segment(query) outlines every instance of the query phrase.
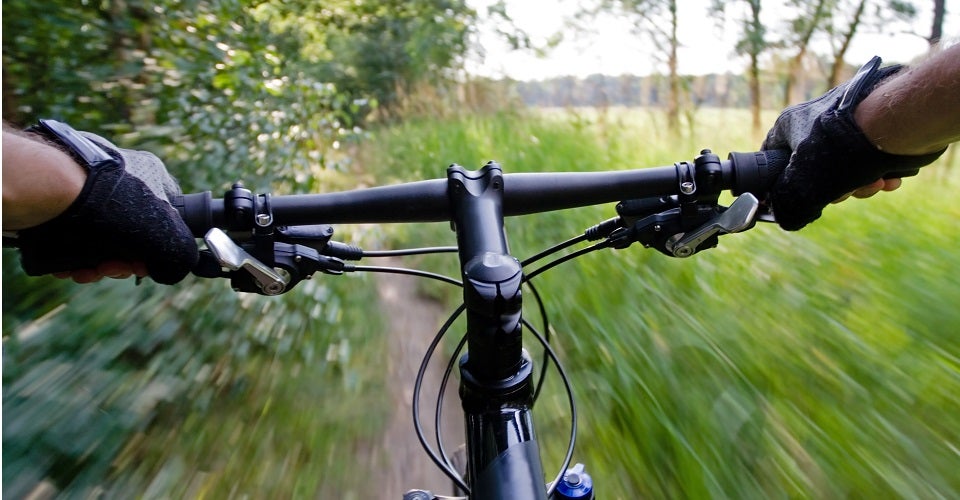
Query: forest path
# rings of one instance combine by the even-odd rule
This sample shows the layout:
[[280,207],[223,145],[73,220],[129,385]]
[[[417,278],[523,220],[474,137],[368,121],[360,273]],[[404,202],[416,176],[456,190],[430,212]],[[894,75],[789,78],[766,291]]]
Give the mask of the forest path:
[[[412,420],[412,400],[415,381],[422,359],[438,329],[450,312],[438,301],[427,297],[418,291],[416,278],[397,274],[377,273],[380,312],[385,317],[388,351],[385,368],[387,372],[387,392],[392,399],[392,412],[379,444],[373,443],[373,449],[369,450],[370,480],[368,498],[401,499],[403,493],[411,489],[427,489],[436,494],[451,494],[452,481],[443,474],[426,454],[416,436]],[[421,391],[421,421],[428,439],[433,443],[434,429],[434,405],[447,360],[444,356],[435,355],[427,371]],[[442,429],[445,449],[450,453],[463,442],[463,424],[455,380],[448,383],[444,406]],[[402,266],[401,259],[386,259],[377,263],[387,266]]]

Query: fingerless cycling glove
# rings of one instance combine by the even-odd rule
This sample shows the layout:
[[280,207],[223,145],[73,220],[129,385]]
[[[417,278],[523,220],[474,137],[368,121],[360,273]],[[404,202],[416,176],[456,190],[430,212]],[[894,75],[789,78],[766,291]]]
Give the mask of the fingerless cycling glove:
[[879,150],[866,137],[853,118],[853,110],[877,85],[900,70],[900,65],[880,68],[881,58],[875,57],[861,68],[852,80],[833,89],[817,99],[787,108],[779,117],[762,145],[762,150],[787,149],[792,151],[790,162],[772,189],[769,200],[778,224],[786,230],[798,230],[821,216],[823,208],[840,197],[885,176],[894,177],[914,174],[918,168],[935,161],[944,151],[918,156],[893,155]]
[[66,211],[50,221],[18,232],[17,245],[20,249],[22,266],[29,276],[92,268],[105,261],[144,262],[151,278],[159,283],[172,284],[181,281],[198,261],[198,251],[195,239],[169,201],[171,197],[180,193],[178,186],[157,157],[148,152],[123,150],[97,135],[80,133],[65,124],[50,120],[43,120],[30,130],[57,144],[87,170],[87,178],[80,194]]

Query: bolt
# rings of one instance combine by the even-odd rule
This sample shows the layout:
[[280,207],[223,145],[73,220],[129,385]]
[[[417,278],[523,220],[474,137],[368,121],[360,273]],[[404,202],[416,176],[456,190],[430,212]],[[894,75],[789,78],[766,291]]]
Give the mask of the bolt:
[[271,222],[271,218],[270,215],[266,214],[258,214],[256,217],[257,224],[261,226],[265,226],[267,225]]
[[674,250],[674,255],[681,258],[685,257],[689,257],[693,252],[691,248],[686,246],[682,246]]
[[655,224],[653,228],[655,232],[659,232],[662,230],[662,226],[659,224]]
[[298,263],[302,261],[302,256],[298,255],[296,257],[295,255],[294,261]]
[[681,192],[684,194],[691,194],[695,192],[695,186],[693,182],[692,182],[686,181],[688,182],[682,182],[680,186]]

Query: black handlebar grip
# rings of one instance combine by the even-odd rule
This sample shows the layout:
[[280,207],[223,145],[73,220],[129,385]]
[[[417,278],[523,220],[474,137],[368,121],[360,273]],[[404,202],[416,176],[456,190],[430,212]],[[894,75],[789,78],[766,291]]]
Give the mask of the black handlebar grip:
[[788,164],[792,151],[785,150],[771,150],[745,153],[731,152],[728,157],[732,164],[733,176],[732,192],[735,196],[747,192],[754,194],[757,198],[763,200]]
[[195,237],[203,237],[210,228],[214,227],[212,204],[212,194],[209,190],[200,193],[186,194],[179,196],[175,196],[171,202]]

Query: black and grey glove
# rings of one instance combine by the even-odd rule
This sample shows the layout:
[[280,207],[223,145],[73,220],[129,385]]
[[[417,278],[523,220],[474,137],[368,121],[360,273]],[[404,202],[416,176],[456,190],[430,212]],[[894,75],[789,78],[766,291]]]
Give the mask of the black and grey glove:
[[900,65],[880,68],[881,58],[873,57],[850,81],[832,89],[817,99],[787,108],[778,118],[762,145],[763,150],[786,149],[792,151],[789,164],[774,185],[769,198],[777,223],[786,230],[798,230],[821,216],[823,208],[844,195],[884,177],[897,177],[914,174],[917,169],[936,160],[943,152],[916,156],[894,155],[881,151],[867,139],[853,117],[854,108],[880,83],[900,70]]
[[87,170],[87,178],[80,194],[66,211],[48,222],[18,232],[16,244],[20,249],[22,266],[29,275],[39,275],[83,269],[95,269],[98,264],[109,261],[144,262],[151,278],[159,283],[172,284],[181,281],[197,263],[198,251],[195,239],[170,202],[171,197],[181,194],[179,187],[156,156],[148,152],[120,149],[108,141],[93,134],[78,132],[67,125],[53,120],[42,120],[29,130],[60,146]]

